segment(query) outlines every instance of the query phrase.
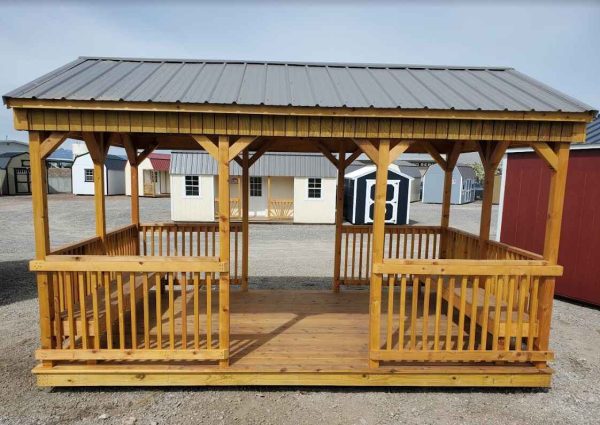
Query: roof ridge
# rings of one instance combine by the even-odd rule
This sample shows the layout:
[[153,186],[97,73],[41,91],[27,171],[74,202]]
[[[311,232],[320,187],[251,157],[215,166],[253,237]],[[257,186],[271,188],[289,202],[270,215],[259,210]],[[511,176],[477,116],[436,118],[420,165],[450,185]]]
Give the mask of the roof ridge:
[[265,60],[224,59],[204,59],[182,58],[153,58],[119,57],[87,56],[81,56],[77,59],[84,60],[108,60],[138,62],[170,62],[193,63],[216,63],[239,64],[262,64],[285,65],[328,67],[351,67],[374,68],[399,68],[432,69],[451,69],[460,70],[464,69],[487,70],[513,70],[513,67],[503,66],[481,66],[459,65],[411,64],[400,64],[355,62],[326,62],[304,61],[287,61]]

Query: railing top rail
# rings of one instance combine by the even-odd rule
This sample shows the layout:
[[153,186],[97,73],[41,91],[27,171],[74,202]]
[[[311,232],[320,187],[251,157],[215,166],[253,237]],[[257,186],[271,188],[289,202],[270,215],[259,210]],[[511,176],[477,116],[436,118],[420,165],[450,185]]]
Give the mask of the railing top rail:
[[[420,230],[441,231],[441,226],[417,225],[397,225],[385,224],[385,230],[394,229],[409,229]],[[342,226],[342,232],[350,233],[354,229],[360,230],[365,229],[372,229],[372,225],[365,225],[361,224],[361,225],[346,224]]]
[[98,242],[101,240],[97,235],[92,237],[88,238],[72,243],[68,243],[60,246],[55,249],[51,250],[50,255],[59,255],[58,253],[62,251],[73,250],[81,247],[87,245]]
[[[513,253],[528,257],[535,260],[543,260],[543,256],[539,254],[498,241],[489,240],[487,244],[498,247],[503,248]],[[459,229],[453,227],[449,227],[448,231],[468,237],[474,239],[479,239],[479,237],[475,234]]]
[[[205,222],[156,222],[142,223],[138,226],[141,228],[146,227],[175,227],[206,226],[210,226],[218,228],[219,222],[207,221]],[[231,222],[230,227],[241,225],[239,222]]]
[[30,262],[30,271],[74,271],[91,272],[112,271],[135,272],[224,272],[229,270],[229,263],[220,261],[217,257],[163,257],[84,255],[75,256],[57,255],[48,255],[45,260],[34,260]]
[[535,260],[475,260],[455,259],[433,260],[406,260],[386,259],[381,263],[373,264],[373,272],[383,274],[404,274],[427,275],[453,275],[474,276],[491,275],[495,276],[500,275],[512,275],[561,276],[563,271],[563,267],[558,265],[551,265],[547,261]]

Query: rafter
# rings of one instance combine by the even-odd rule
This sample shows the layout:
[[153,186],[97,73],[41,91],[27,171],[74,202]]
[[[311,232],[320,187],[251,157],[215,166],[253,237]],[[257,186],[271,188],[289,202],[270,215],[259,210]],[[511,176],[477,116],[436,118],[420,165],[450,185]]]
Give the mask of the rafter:
[[215,143],[210,139],[206,136],[200,135],[192,135],[192,138],[208,153],[216,160],[218,160],[218,149]]
[[235,158],[243,151],[248,148],[251,143],[257,139],[257,137],[251,136],[245,136],[238,138],[234,144],[230,146],[229,151],[229,162]]
[[322,142],[316,139],[315,144],[316,146],[331,163],[337,168],[339,168],[339,163],[338,161]]
[[374,146],[370,140],[364,139],[353,139],[357,146],[369,157],[373,163],[378,164],[379,162],[379,158],[378,149]]
[[64,141],[68,136],[68,132],[53,132],[44,140],[42,142],[40,146],[40,150],[41,158],[45,159],[53,153]]
[[392,148],[390,149],[389,156],[389,160],[390,164],[392,163],[402,154],[409,148],[412,142],[412,141],[407,140],[403,140],[398,143]]
[[531,143],[531,146],[539,157],[541,157],[547,164],[551,168],[555,171],[559,170],[558,169],[558,156],[554,150],[546,143],[542,142],[535,143]]

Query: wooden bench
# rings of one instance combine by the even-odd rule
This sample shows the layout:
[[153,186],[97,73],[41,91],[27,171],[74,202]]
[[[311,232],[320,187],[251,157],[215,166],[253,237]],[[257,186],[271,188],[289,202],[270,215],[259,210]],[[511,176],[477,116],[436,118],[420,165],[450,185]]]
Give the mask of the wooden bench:
[[[110,286],[111,291],[109,295],[110,302],[109,313],[107,315],[104,285],[100,284],[97,292],[98,314],[98,326],[96,326],[93,307],[93,294],[87,295],[84,299],[86,315],[85,318],[88,338],[92,338],[96,337],[96,328],[101,336],[107,332],[107,325],[112,327],[119,320],[118,291],[118,286],[115,280],[112,280]],[[74,336],[79,337],[83,336],[84,324],[84,318],[81,317],[80,310],[80,302],[74,302],[72,316],[76,332]],[[66,308],[60,313],[61,334],[66,337],[71,337],[71,330],[70,321],[68,310]],[[132,306],[130,288],[130,283],[128,280],[123,282],[123,314],[129,313]],[[143,280],[142,276],[136,276],[134,284],[134,305],[140,303],[143,298]],[[156,283],[155,273],[148,273],[148,290],[152,289]],[[110,317],[109,324],[107,322],[107,317]]]
[[[518,333],[518,310],[517,312],[518,299],[515,299],[515,303],[513,309],[511,319],[510,332],[507,334],[507,315],[508,305],[506,301],[501,300],[500,319],[498,334],[498,338],[504,338],[508,335],[515,337]],[[484,323],[485,316],[483,307],[485,296],[485,288],[478,288],[477,298],[476,323],[481,327]],[[496,296],[492,292],[489,296],[489,305],[487,323],[487,332],[493,336],[495,333],[494,327]],[[472,314],[473,310],[472,301],[473,299],[472,295],[473,287],[468,287],[465,292],[466,297],[465,308],[465,317],[473,320]],[[524,338],[529,336],[530,332],[530,322],[528,312],[526,308],[522,315],[521,336]],[[459,311],[460,306],[461,292],[460,284],[454,289],[453,304],[453,309]],[[448,301],[450,297],[450,288],[444,287],[442,294],[443,298]],[[538,334],[538,324],[535,322],[532,329],[534,336]]]

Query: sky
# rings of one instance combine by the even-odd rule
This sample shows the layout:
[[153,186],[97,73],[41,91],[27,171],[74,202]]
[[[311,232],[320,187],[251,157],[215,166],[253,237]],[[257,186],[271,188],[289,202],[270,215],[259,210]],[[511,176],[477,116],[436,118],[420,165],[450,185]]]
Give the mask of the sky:
[[[98,56],[299,61],[491,66],[510,66],[599,109],[600,105],[600,0],[553,2],[544,1],[496,3],[487,1],[447,2],[426,1],[416,2],[347,2],[330,0],[310,3],[262,1],[237,1],[223,6],[221,2],[169,2],[164,5],[139,1],[103,1],[99,7],[91,2],[8,2],[0,0],[0,94],[5,93],[80,56]],[[0,139],[26,140],[27,134],[13,130],[11,111],[2,106],[0,110]]]

